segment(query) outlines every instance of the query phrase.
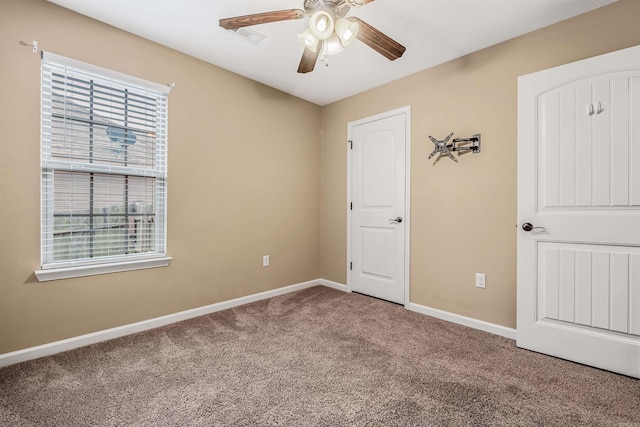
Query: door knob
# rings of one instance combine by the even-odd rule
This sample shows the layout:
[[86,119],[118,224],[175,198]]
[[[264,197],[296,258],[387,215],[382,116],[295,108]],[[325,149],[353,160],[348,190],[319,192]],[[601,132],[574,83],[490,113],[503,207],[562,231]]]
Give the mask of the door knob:
[[399,216],[394,219],[389,219],[390,223],[391,222],[401,223],[403,221],[402,217]]
[[545,231],[547,230],[543,227],[539,226],[534,226],[530,223],[527,222],[522,224],[522,228],[523,230],[528,232],[533,231]]

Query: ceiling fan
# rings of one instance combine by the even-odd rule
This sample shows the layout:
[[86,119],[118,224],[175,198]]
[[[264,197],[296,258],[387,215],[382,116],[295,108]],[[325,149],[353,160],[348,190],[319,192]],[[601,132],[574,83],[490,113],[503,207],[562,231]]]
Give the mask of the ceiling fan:
[[307,73],[313,70],[319,56],[325,57],[340,52],[347,46],[357,39],[392,61],[402,56],[406,49],[405,47],[370,25],[356,17],[345,18],[351,7],[360,7],[375,0],[304,0],[304,10],[298,9],[288,9],[220,19],[218,25],[228,30],[236,31],[240,28],[273,22],[298,19],[309,17],[309,27],[298,36],[305,47],[298,69],[298,73]]

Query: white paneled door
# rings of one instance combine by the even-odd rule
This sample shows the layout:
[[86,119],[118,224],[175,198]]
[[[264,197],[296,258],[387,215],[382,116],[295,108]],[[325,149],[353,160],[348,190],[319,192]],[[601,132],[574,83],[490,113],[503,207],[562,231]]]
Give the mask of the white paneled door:
[[407,245],[408,241],[407,164],[409,110],[405,108],[349,124],[350,152],[349,226],[350,236],[349,283],[351,290],[405,305],[408,291]]
[[640,378],[640,46],[608,54],[520,77],[518,84],[518,245],[517,345],[521,347],[635,377]]

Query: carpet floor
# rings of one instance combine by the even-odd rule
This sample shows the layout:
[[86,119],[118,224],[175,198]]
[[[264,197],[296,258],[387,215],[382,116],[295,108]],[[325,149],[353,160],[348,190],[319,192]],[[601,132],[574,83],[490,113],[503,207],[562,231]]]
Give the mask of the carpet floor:
[[640,426],[640,380],[634,379],[516,348],[512,340],[419,314],[377,299],[319,286],[155,329],[0,369],[0,426],[10,426],[374,426]]

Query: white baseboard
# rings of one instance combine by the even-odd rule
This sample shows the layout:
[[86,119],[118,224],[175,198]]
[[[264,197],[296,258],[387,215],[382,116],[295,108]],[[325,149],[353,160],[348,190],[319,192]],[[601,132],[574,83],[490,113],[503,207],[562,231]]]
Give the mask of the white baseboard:
[[321,278],[317,280],[318,284],[334,289],[339,290],[345,292],[349,292],[347,286],[347,285],[340,283]]
[[447,321],[477,329],[514,340],[516,339],[516,329],[514,329],[472,318],[437,309],[410,302],[409,306],[409,310],[422,314],[430,316]]
[[8,353],[0,354],[0,367],[55,354],[88,345],[151,329],[200,316],[235,307],[257,301],[316,286],[321,285],[337,289],[347,288],[343,285],[322,279],[318,279],[246,296],[176,313],[113,328],[66,339],[34,347],[24,349]]
[[[167,325],[173,323],[231,308],[257,301],[320,285],[345,292],[349,292],[347,286],[343,284],[324,279],[318,279],[255,294],[180,312],[92,333],[8,353],[0,354],[0,367],[51,355],[127,335]],[[513,339],[516,339],[516,330],[487,322],[412,303],[408,307],[412,311]]]
[[[411,311],[451,322],[487,332],[515,340],[516,338],[516,330],[511,328],[460,315],[410,302],[407,307]],[[338,282],[334,282],[324,279],[318,279],[319,284],[335,289],[350,293],[347,286]]]

